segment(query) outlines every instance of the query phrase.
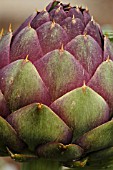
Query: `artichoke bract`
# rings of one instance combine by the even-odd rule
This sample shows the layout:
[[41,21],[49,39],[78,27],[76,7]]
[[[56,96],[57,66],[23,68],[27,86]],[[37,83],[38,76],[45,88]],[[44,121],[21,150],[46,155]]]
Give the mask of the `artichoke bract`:
[[113,112],[113,48],[108,38],[104,36],[99,25],[94,20],[90,15],[88,9],[76,6],[73,7],[69,4],[64,4],[58,1],[53,1],[42,12],[34,12],[14,33],[9,26],[9,32],[5,35],[1,30],[0,39],[0,156],[9,156],[18,161],[28,161],[41,158],[59,161],[65,166],[94,166],[98,165],[105,166],[102,164],[112,161],[113,151],[113,119],[112,121]]

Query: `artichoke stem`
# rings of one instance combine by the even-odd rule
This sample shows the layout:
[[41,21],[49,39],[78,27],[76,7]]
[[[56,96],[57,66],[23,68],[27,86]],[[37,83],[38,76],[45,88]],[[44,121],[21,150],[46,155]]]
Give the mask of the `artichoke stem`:
[[42,159],[37,160],[28,162],[22,164],[22,166],[21,170],[61,170],[62,168],[62,167],[59,162],[48,160]]

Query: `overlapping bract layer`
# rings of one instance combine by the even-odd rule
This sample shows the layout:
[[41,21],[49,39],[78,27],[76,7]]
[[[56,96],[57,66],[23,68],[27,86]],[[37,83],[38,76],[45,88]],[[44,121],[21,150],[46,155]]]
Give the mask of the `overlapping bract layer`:
[[[72,7],[68,4],[63,4],[57,1],[54,1],[48,5],[46,9],[41,12],[34,12],[14,33],[10,32],[0,38],[0,43],[0,124],[0,155],[7,155],[7,148],[16,153],[25,153],[26,150],[33,154],[50,159],[57,159],[64,162],[67,161],[77,160],[84,156],[94,151],[99,151],[99,154],[101,154],[99,150],[113,147],[113,139],[112,135],[113,127],[113,121],[111,120],[113,107],[113,81],[112,77],[113,73],[113,48],[108,38],[103,36],[102,32],[98,24],[91,18],[88,10],[80,7]],[[112,155],[112,152],[107,151],[108,155]],[[91,161],[93,156],[90,156]]]

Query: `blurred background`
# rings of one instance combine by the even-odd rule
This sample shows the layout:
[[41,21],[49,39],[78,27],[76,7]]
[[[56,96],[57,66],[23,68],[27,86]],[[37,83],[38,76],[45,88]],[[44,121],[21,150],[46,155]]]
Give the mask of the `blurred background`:
[[[3,27],[7,32],[10,22],[12,25],[14,31],[29,15],[33,13],[33,11],[37,9],[39,11],[44,9],[44,7],[52,0],[34,0],[36,1],[28,0],[0,0],[0,31]],[[113,0],[69,0],[62,0],[62,2],[67,3],[71,2],[71,5],[81,5],[85,7],[87,6],[89,9],[91,14],[98,23],[104,28],[109,27],[109,29],[113,29]],[[0,170],[18,170],[20,169],[20,165],[15,163],[16,162],[12,161],[8,158],[0,158]]]

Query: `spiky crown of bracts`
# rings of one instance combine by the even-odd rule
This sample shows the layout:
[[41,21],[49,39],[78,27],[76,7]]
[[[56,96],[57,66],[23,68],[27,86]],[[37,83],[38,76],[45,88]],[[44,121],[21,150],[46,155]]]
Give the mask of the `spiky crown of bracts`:
[[[19,159],[23,158],[28,159],[33,158],[38,156],[52,159],[56,159],[63,162],[73,160],[75,161],[82,158],[88,154],[96,151],[100,151],[97,155],[109,155],[113,155],[113,132],[113,121],[111,121],[113,105],[113,61],[113,49],[107,37],[104,37],[99,26],[90,16],[88,9],[84,9],[80,7],[71,7],[70,4],[63,4],[57,1],[54,1],[48,5],[46,9],[40,12],[34,12],[13,34],[9,26],[9,33],[3,36],[3,30],[1,31],[0,50],[0,107],[0,137],[0,154],[2,155],[10,153],[13,158]],[[24,158],[18,155],[13,156],[12,152],[17,153],[24,154]],[[31,154],[30,156],[26,155],[26,149]]]
[[[107,39],[105,36],[105,43],[104,41],[104,37],[99,25],[92,19],[91,18],[88,8],[84,9],[81,7],[76,6],[71,8],[70,4],[63,4],[58,1],[51,2],[43,11],[39,12],[34,12],[13,34],[11,28],[11,24],[9,27],[9,32],[6,36],[2,38],[3,40],[1,41],[2,45],[5,49],[4,50],[5,59],[4,61],[3,50],[1,50],[1,59],[0,68],[1,68],[13,61],[14,61],[20,58],[25,58],[25,56],[29,55],[29,60],[33,62],[33,63],[47,53],[55,49],[60,49],[63,44],[64,46],[68,43],[78,35],[85,35],[83,36],[89,35],[94,39],[105,52],[105,56],[103,56],[105,60],[108,56],[112,57],[112,56],[111,52],[110,54],[106,52],[106,49],[108,45]],[[2,37],[3,33],[3,29],[2,28],[0,36]],[[6,41],[7,39],[7,43],[5,46]],[[34,49],[32,48],[33,46],[34,44]],[[73,55],[72,51],[68,51],[71,52]],[[38,38],[37,36],[38,33]]]

